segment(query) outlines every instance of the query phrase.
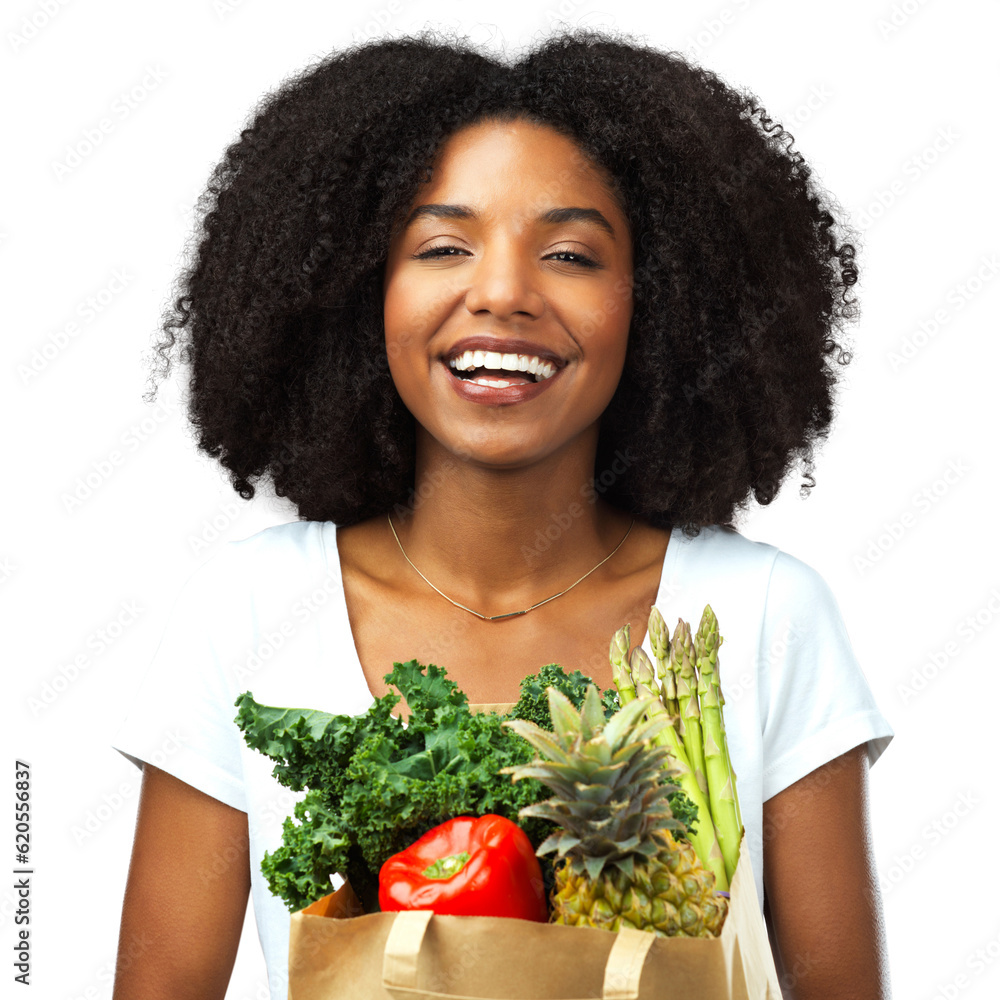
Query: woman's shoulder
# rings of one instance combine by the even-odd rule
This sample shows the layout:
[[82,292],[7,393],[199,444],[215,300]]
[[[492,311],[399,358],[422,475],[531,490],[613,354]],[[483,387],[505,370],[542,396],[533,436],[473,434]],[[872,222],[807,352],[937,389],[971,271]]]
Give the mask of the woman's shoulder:
[[762,567],[769,569],[782,550],[770,543],[752,539],[733,526],[725,523],[702,526],[696,537],[689,537],[680,526],[672,529],[670,545],[676,544],[681,555],[690,557],[706,570],[715,571],[736,572],[742,568],[758,570]]
[[241,554],[245,552],[261,555],[314,550],[317,546],[325,547],[328,535],[334,533],[335,525],[329,521],[298,520],[291,522],[272,525],[243,538],[229,541],[228,545]]
[[737,529],[722,524],[703,527],[696,537],[690,538],[679,528],[673,529],[661,589],[661,599],[675,605],[682,604],[688,615],[700,615],[705,604],[710,603],[721,620],[746,618],[742,627],[749,629],[752,621],[767,623],[787,615],[803,621],[836,611],[837,603],[829,584],[817,569],[801,558],[773,543],[752,539]]
[[710,537],[707,550],[734,564],[742,564],[767,571],[768,589],[771,594],[783,597],[805,597],[829,594],[829,587],[821,573],[812,565],[790,551],[768,542],[749,538],[737,530],[727,526],[716,526],[717,530]]
[[332,522],[297,521],[270,526],[243,538],[228,540],[220,545],[202,561],[188,579],[186,588],[208,593],[236,593],[250,591],[257,593],[273,584],[280,590],[295,580],[307,581],[330,574],[340,578],[336,558],[335,526]]
[[259,565],[263,563],[325,560],[336,547],[335,525],[328,521],[300,521],[272,525],[243,538],[228,541],[213,558],[237,566]]

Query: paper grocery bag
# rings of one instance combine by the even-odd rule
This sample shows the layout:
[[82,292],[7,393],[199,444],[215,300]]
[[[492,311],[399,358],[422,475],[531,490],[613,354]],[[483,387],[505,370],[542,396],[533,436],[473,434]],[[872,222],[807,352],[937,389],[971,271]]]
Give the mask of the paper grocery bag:
[[628,928],[619,933],[506,918],[442,916],[426,911],[364,914],[348,884],[291,916],[289,963],[289,1000],[413,1000],[428,998],[452,1000],[661,1000],[666,996],[702,1000],[780,1000],[781,994],[744,840],[731,887],[730,907],[720,937],[712,939],[666,938]]

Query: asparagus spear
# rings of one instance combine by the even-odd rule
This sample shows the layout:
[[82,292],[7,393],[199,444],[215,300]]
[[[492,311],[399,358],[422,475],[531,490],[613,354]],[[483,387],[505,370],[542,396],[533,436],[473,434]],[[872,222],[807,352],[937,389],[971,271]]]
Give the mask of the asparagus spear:
[[627,623],[615,632],[611,641],[609,654],[612,671],[613,680],[618,690],[620,703],[622,707],[636,698],[636,691],[630,675],[628,663],[630,646],[630,627]]
[[659,610],[653,605],[648,620],[648,630],[651,648],[655,658],[656,676],[662,691],[662,699],[667,712],[672,717],[677,734],[682,736],[682,727],[677,699],[676,683],[673,671],[668,666],[670,652],[669,631]]
[[[725,716],[722,710],[725,705],[725,698],[721,687],[718,657],[716,660],[712,676],[714,685],[716,689],[720,708],[720,725],[723,738],[723,747],[729,776],[733,790],[733,798],[737,822],[741,837],[743,829],[742,819],[737,788],[737,779],[733,768],[726,735]],[[719,647],[724,642],[724,638],[720,633],[719,638]]]
[[700,689],[699,684],[700,679],[695,667],[696,659],[690,626],[679,618],[671,645],[671,659],[677,682],[677,695],[682,725],[682,734],[689,761],[703,793],[708,797],[709,787],[707,782],[702,723],[699,700]]
[[[666,726],[651,739],[654,744],[669,746],[674,760],[672,781],[681,787],[698,809],[697,830],[690,835],[692,844],[705,867],[715,874],[717,891],[728,891],[730,879],[712,822],[709,803],[698,784],[687,759],[683,745],[673,726]],[[621,658],[612,658],[613,677],[623,706],[639,696],[650,695],[655,699],[647,710],[648,718],[668,714],[656,688],[654,667],[641,646],[632,651],[627,668]],[[620,685],[618,677],[625,674]]]
[[742,832],[737,816],[735,785],[728,760],[728,749],[722,724],[721,693],[717,674],[718,650],[721,640],[718,631],[718,623],[710,605],[706,605],[694,642],[697,656],[699,673],[702,680],[702,716],[705,728],[705,761],[712,815],[727,874],[730,879],[737,863]]

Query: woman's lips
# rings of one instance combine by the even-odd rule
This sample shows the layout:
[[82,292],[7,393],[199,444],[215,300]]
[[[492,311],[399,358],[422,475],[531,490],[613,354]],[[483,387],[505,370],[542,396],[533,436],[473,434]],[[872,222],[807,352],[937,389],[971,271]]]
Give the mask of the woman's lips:
[[[552,376],[540,382],[530,382],[510,385],[506,387],[480,385],[471,380],[459,378],[446,362],[442,361],[449,383],[458,395],[470,401],[490,405],[510,405],[534,399],[548,388],[550,384],[560,377],[565,368],[559,368]],[[503,376],[498,374],[494,380],[502,380]],[[488,377],[494,379],[492,375]]]

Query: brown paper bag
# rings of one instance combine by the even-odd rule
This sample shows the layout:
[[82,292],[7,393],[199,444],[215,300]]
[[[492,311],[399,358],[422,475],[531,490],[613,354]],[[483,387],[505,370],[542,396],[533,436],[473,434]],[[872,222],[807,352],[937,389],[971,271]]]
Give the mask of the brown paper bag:
[[619,933],[506,918],[442,916],[423,911],[365,914],[348,884],[291,916],[289,960],[289,1000],[411,1000],[438,998],[445,1000],[649,1000],[672,996],[708,1000],[780,1000],[781,993],[756,892],[744,837],[731,888],[730,908],[720,937],[712,939],[666,938],[628,928]]

